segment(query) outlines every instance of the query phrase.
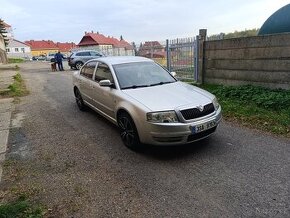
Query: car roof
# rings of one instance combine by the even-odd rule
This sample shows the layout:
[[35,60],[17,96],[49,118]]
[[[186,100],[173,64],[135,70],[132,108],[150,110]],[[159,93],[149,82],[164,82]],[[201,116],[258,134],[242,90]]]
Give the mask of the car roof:
[[77,51],[72,51],[73,53],[86,52],[98,52],[100,51],[92,50],[79,50]]
[[101,61],[107,64],[115,65],[116,64],[132,63],[135,62],[155,62],[152,60],[144,57],[134,56],[110,56],[108,57],[102,57],[94,59],[91,60],[94,60]]

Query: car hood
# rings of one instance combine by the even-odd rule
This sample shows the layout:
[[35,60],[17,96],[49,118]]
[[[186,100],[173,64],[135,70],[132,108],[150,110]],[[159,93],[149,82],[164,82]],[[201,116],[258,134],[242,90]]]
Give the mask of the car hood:
[[214,96],[206,91],[191,85],[181,82],[177,82],[173,83],[167,84],[162,85],[140,88],[124,90],[122,91],[134,99],[141,103],[149,109],[153,111],[161,111],[177,109],[194,107],[200,105],[205,105],[213,101]]

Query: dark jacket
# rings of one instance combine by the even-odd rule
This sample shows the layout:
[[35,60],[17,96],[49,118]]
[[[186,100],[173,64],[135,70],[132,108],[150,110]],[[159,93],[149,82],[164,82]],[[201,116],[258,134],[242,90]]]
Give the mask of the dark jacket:
[[63,55],[60,53],[56,53],[54,57],[56,62],[58,63],[62,62],[62,59],[64,59]]

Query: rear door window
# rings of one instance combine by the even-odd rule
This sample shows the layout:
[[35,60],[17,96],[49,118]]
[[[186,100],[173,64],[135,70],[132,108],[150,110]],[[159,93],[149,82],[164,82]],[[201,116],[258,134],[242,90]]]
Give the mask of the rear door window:
[[91,56],[90,52],[80,52],[75,55],[77,56]]
[[82,67],[82,68],[80,72],[80,76],[81,75],[89,79],[92,79],[93,77],[93,73],[94,75],[95,68],[97,64],[97,62],[96,61],[92,61],[87,63]]
[[91,53],[90,51],[91,56],[95,56],[100,57],[102,56],[100,53],[92,51]]

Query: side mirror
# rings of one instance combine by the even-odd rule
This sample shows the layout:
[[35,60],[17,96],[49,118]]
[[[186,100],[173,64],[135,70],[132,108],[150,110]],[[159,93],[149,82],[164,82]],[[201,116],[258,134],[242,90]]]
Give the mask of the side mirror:
[[101,80],[100,82],[99,80],[99,85],[103,87],[112,87],[114,84],[110,82],[112,81],[108,80]]
[[174,77],[178,74],[175,72],[170,72],[170,74]]

